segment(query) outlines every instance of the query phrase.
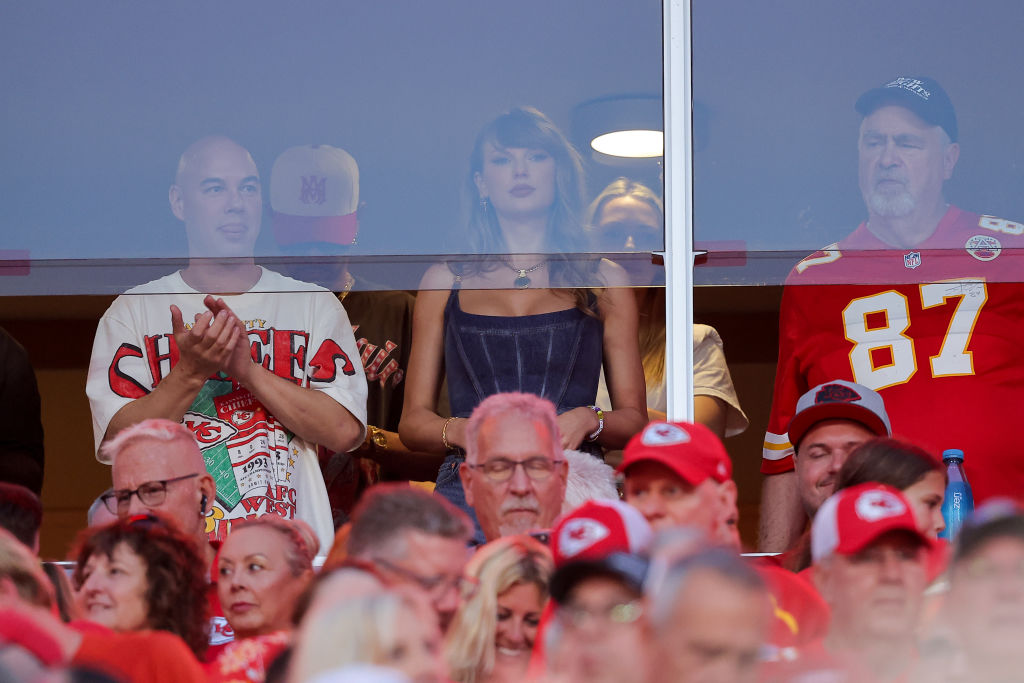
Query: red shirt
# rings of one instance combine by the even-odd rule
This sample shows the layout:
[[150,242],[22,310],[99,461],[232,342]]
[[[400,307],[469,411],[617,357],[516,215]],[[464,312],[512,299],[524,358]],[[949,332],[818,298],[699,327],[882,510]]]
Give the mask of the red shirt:
[[851,380],[878,391],[884,399],[895,436],[911,441],[937,456],[947,447],[965,450],[965,469],[977,502],[1000,494],[1024,501],[1024,458],[1017,456],[1017,417],[1024,390],[1024,259],[1024,225],[950,208],[932,236],[916,248],[898,250],[881,242],[863,224],[846,239],[801,261],[787,278],[780,315],[780,348],[771,414],[764,444],[762,472],[772,474],[792,470],[792,449],[786,431],[799,397],[813,386],[835,379]]
[[182,639],[175,635],[164,631],[115,632],[92,622],[72,622],[71,626],[83,635],[82,643],[72,658],[72,665],[95,668],[134,683],[182,683],[201,682],[206,680],[203,670],[191,651]]
[[779,651],[800,646],[824,637],[829,627],[830,610],[813,585],[804,578],[780,566],[771,557],[758,557],[750,560],[766,584],[771,597],[774,617],[767,643],[771,648]]
[[205,665],[209,683],[262,683],[265,679],[267,667],[288,647],[292,635],[287,631],[277,631],[269,634],[236,640],[226,645],[217,658]]

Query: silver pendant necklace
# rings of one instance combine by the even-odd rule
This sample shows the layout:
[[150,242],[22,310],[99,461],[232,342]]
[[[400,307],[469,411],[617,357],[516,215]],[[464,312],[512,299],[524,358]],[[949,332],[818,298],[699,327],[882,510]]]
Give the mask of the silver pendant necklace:
[[515,287],[522,289],[528,288],[532,280],[527,275],[539,269],[545,265],[546,261],[542,261],[529,268],[518,268],[507,261],[503,260],[503,264],[518,275],[514,280]]

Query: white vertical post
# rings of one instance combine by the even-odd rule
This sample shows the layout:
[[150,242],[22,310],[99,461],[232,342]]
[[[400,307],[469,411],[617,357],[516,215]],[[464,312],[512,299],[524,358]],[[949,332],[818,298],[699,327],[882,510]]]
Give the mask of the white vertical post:
[[693,387],[692,272],[693,268],[692,191],[692,103],[691,0],[664,0],[663,11],[664,51],[663,64],[665,195],[665,209],[666,333],[667,416],[670,420],[693,419]]

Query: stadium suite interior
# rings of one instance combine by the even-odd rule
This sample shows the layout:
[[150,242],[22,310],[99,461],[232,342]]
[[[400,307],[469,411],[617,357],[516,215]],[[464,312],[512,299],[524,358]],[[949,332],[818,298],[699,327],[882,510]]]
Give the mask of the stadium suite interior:
[[[35,370],[41,396],[46,452],[46,473],[42,497],[45,508],[41,555],[62,560],[75,533],[84,526],[86,510],[95,496],[109,486],[109,467],[98,463],[93,455],[91,421],[85,387],[91,342],[100,316],[112,300],[113,296],[67,296],[59,297],[0,297],[0,324],[26,348]],[[752,423],[745,433],[725,441],[735,464],[735,477],[739,486],[741,534],[751,547],[756,542],[758,505],[760,493],[760,449],[769,409],[777,350],[774,328],[777,324],[780,287],[698,287],[694,294],[696,319],[718,329],[725,340],[730,369],[741,403]],[[763,338],[756,338],[744,332],[750,324],[763,331]],[[80,343],[68,344],[69,339],[84,340]]]
[[[595,98],[642,93],[660,96],[662,85],[662,3],[648,0],[580,11],[582,3],[552,4],[537,0],[495,6],[456,0],[449,11],[466,30],[453,32],[426,4],[367,3],[355,8],[323,2],[315,23],[284,6],[257,13],[238,0],[208,7],[203,22],[145,6],[120,8],[116,17],[72,2],[59,14],[28,5],[11,8],[0,34],[0,86],[7,100],[3,156],[5,211],[0,217],[0,267],[0,289],[0,324],[28,349],[42,394],[47,463],[44,490],[43,556],[62,557],[92,498],[109,485],[109,470],[95,460],[85,382],[90,348],[98,319],[118,291],[153,277],[127,271],[113,280],[101,272],[121,259],[181,258],[186,240],[165,201],[175,161],[186,144],[209,132],[225,132],[249,147],[266,179],[272,159],[287,146],[317,142],[346,148],[360,163],[362,251],[375,255],[442,253],[458,226],[459,193],[472,133],[485,121],[516,103],[537,106],[570,134],[574,108]],[[751,424],[744,434],[726,440],[740,488],[742,537],[752,546],[756,535],[761,443],[769,412],[776,357],[781,282],[796,259],[850,232],[865,215],[856,180],[856,95],[901,73],[932,75],[945,85],[958,109],[962,154],[947,199],[965,208],[1019,220],[1024,216],[1024,136],[1019,135],[1016,45],[1024,8],[988,1],[922,11],[923,3],[892,4],[886,0],[846,5],[799,0],[763,6],[733,1],[693,4],[693,220],[695,241],[712,245],[712,261],[695,268],[694,320],[719,329],[739,398]],[[659,162],[608,165],[585,154],[591,197],[618,175],[632,176],[658,189]],[[274,253],[269,221],[265,218],[261,255]],[[216,34],[227,23],[235,28],[230,46]],[[222,78],[241,69],[259,73],[259,78]],[[47,60],[24,60],[47,44]],[[369,28],[387,26],[386,40]]]

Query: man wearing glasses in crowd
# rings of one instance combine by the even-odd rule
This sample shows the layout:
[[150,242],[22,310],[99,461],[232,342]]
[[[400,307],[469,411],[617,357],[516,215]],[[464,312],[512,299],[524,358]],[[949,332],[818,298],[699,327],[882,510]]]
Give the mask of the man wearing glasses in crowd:
[[346,546],[347,564],[370,572],[388,586],[403,585],[422,591],[436,612],[442,631],[446,630],[462,600],[471,596],[477,585],[463,575],[464,566],[471,554],[468,544],[472,534],[472,523],[466,515],[442,497],[401,484],[376,484],[366,492],[354,510]]
[[103,456],[113,462],[112,471],[113,489],[101,497],[108,511],[121,517],[144,513],[154,513],[164,518],[185,535],[196,540],[198,549],[210,567],[217,551],[208,540],[206,529],[206,515],[217,491],[214,480],[206,471],[202,455],[190,430],[182,424],[163,419],[148,419],[122,431],[113,439],[103,445]]
[[467,502],[473,508],[486,542],[504,536],[549,529],[562,508],[568,475],[568,466],[562,451],[554,406],[548,401],[532,394],[505,393],[492,395],[480,403],[471,416],[467,428],[467,455],[460,472]]

